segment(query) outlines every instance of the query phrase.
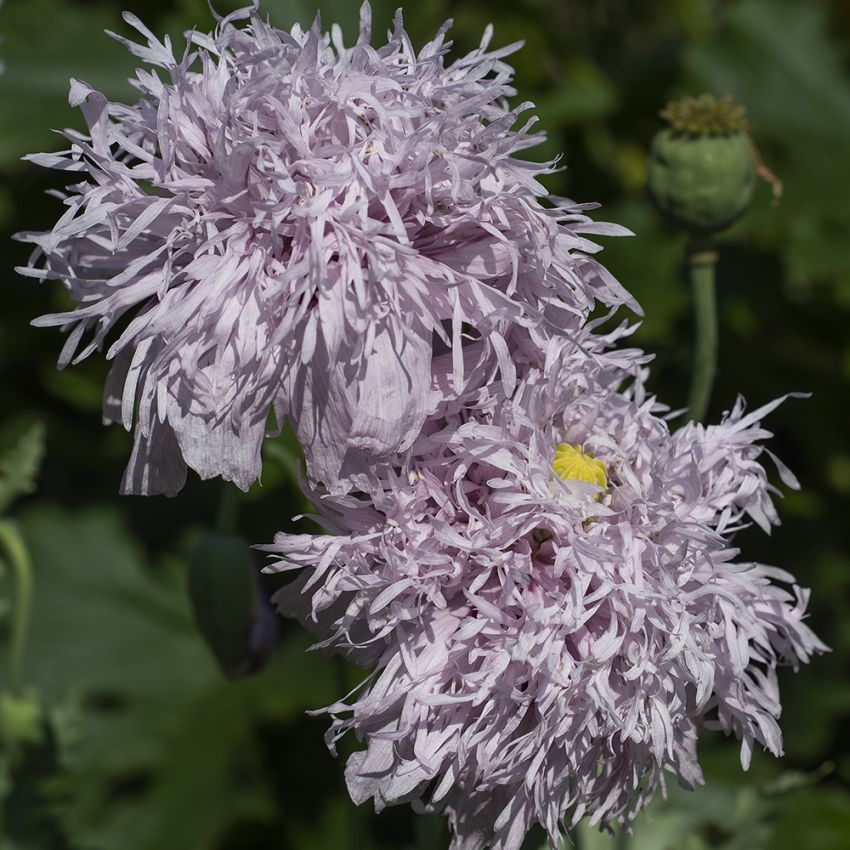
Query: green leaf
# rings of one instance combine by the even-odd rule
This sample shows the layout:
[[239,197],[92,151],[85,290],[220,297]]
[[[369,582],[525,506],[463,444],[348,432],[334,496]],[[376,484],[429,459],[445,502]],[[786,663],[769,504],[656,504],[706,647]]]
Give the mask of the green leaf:
[[[0,804],[5,799],[12,789],[11,771],[11,761],[7,755],[0,753]],[[2,815],[0,815],[0,827],[2,827]]]
[[619,106],[619,94],[615,86],[601,70],[589,61],[579,58],[572,58],[565,63],[563,83],[554,91],[545,94],[537,99],[536,110],[545,120],[548,126],[559,124],[564,126],[575,125],[609,118]]
[[210,850],[239,818],[271,816],[272,794],[261,761],[256,729],[262,724],[289,722],[307,709],[329,703],[335,695],[331,668],[321,656],[306,653],[307,636],[288,638],[261,675],[231,682],[221,676],[193,623],[186,588],[160,581],[112,510],[68,514],[53,508],[27,511],[21,523],[32,554],[39,589],[33,611],[28,676],[49,703],[61,770],[48,785],[53,808],[76,846],[90,850],[164,850]]
[[40,470],[44,454],[45,430],[43,423],[37,422],[32,424],[11,441],[11,446],[0,448],[0,514],[4,513],[15,499],[33,492],[36,488],[37,477]]
[[0,692],[0,743],[13,751],[23,745],[40,743],[43,739],[43,712],[38,693],[33,689],[28,689],[22,693]]
[[778,809],[770,850],[845,850],[850,834],[850,795],[843,787],[802,789],[786,796]]
[[251,634],[256,615],[257,589],[256,570],[251,558],[249,544],[241,538],[230,535],[209,534],[200,541],[190,561],[189,578],[189,592],[198,626],[224,672],[232,676],[251,654]]
[[277,467],[290,482],[298,484],[301,471],[303,467],[303,456],[297,440],[291,428],[287,424],[280,435],[274,438],[267,438],[263,444],[264,477],[268,464]]
[[348,0],[324,0],[320,2],[313,0],[264,0],[263,7],[275,25],[288,30],[297,22],[306,29],[312,24],[317,12],[321,11],[323,27],[326,31],[334,23],[338,23],[349,40],[356,36],[360,3],[353,3]]
[[637,337],[641,345],[659,346],[672,339],[675,325],[689,309],[689,291],[683,267],[684,237],[669,231],[647,201],[640,199],[632,199],[621,202],[606,212],[606,219],[619,222],[633,231],[636,237],[604,240],[603,261],[638,300],[644,311]]
[[6,68],[0,76],[0,115],[9,116],[0,135],[0,168],[12,165],[24,154],[40,150],[54,150],[64,145],[52,130],[69,126],[83,127],[79,112],[68,106],[69,81],[73,76],[100,88],[110,97],[133,97],[133,91],[127,80],[138,62],[131,54],[104,33],[108,29],[126,34],[128,28],[121,22],[116,6],[99,3],[87,5],[84,15],[76,4],[54,0],[28,0],[6,4],[2,11],[4,41],[2,47]]

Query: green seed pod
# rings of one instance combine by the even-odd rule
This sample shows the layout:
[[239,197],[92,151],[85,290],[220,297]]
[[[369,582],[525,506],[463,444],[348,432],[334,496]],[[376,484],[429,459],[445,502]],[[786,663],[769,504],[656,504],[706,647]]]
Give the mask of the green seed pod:
[[652,143],[648,168],[648,187],[651,198],[662,215],[675,226],[696,234],[711,234],[724,229],[744,213],[751,201],[756,175],[756,159],[748,132],[743,108],[727,97],[717,100],[709,94],[696,98],[685,98],[667,105],[660,115],[671,125],[657,132]]

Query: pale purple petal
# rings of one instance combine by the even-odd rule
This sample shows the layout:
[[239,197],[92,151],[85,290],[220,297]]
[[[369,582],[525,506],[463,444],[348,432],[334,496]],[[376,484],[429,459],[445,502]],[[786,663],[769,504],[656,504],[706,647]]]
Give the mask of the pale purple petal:
[[[596,304],[637,306],[593,257],[599,247],[583,234],[621,235],[623,230],[590,221],[587,206],[549,197],[538,179],[554,167],[521,159],[516,154],[541,142],[525,103],[511,107],[513,69],[503,61],[517,46],[490,50],[490,29],[478,49],[450,60],[445,27],[416,53],[398,18],[386,45],[371,48],[371,12],[363,6],[358,41],[346,48],[338,30],[278,30],[261,20],[255,5],[220,19],[213,34],[189,33],[191,49],[181,56],[129,13],[124,20],[139,33],[141,43],[114,36],[145,64],[132,81],[140,96],[133,104],[114,103],[84,82],[73,80],[69,100],[82,111],[89,133],[66,132],[69,150],[30,157],[36,163],[74,175],[63,199],[67,208],[51,232],[20,234],[37,247],[25,275],[63,282],[78,309],[36,321],[70,331],[59,365],[67,365],[105,347],[109,358],[132,352],[127,387],[113,390],[122,398],[122,423],[138,432],[129,489],[174,488],[177,478],[157,465],[172,466],[173,432],[185,462],[203,477],[222,476],[245,488],[259,475],[259,450],[267,423],[289,413],[304,445],[309,475],[337,492],[350,488],[374,458],[408,447],[431,409],[458,400],[465,386],[462,327],[473,328],[483,347],[521,327],[535,344],[578,329]],[[451,383],[431,373],[431,344],[438,337],[453,353]]]
[[[329,745],[351,730],[365,745],[346,764],[346,781],[355,803],[372,799],[376,808],[404,803],[446,815],[453,833],[452,850],[519,850],[530,827],[540,823],[555,848],[564,827],[585,818],[591,826],[627,825],[672,776],[689,789],[702,782],[696,746],[701,729],[717,728],[740,737],[745,767],[756,744],[780,755],[778,665],[797,666],[825,648],[805,623],[807,595],[784,570],[739,560],[728,536],[747,515],[772,521],[771,488],[758,461],[765,432],[759,422],[772,405],[745,416],[741,403],[717,426],[688,425],[672,434],[660,405],[644,391],[646,357],[637,350],[605,350],[622,332],[602,337],[583,330],[569,343],[552,339],[543,352],[515,331],[508,337],[518,383],[509,397],[501,380],[480,380],[473,406],[445,407],[428,421],[409,451],[374,470],[360,495],[312,494],[328,535],[277,535],[272,569],[298,572],[277,599],[282,611],[306,622],[326,648],[356,658],[371,671],[359,690],[327,708],[332,718]],[[557,478],[551,464],[560,442],[577,444],[606,464],[608,487]],[[475,346],[468,347],[468,364],[476,375]]]

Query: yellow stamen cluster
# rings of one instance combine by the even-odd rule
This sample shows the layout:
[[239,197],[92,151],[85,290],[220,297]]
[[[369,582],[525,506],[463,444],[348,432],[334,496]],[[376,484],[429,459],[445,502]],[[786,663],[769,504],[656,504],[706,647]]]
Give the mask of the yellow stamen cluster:
[[607,472],[605,464],[591,455],[583,452],[579,445],[561,443],[557,445],[553,466],[555,472],[563,480],[577,480],[598,485],[603,489],[607,488]]

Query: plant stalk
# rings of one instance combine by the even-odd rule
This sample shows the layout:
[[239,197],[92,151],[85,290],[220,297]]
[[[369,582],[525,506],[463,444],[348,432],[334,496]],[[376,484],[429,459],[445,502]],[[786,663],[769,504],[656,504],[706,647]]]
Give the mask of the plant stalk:
[[10,661],[10,682],[12,691],[19,692],[22,686],[23,665],[31,615],[33,588],[32,565],[25,545],[17,529],[7,521],[0,521],[0,546],[5,552],[15,580],[16,596],[13,613],[9,657]]
[[715,271],[718,255],[710,242],[693,241],[688,248],[688,264],[693,293],[695,328],[693,367],[688,406],[691,419],[699,423],[704,419],[709,405],[717,368],[718,336],[717,308],[715,286]]

